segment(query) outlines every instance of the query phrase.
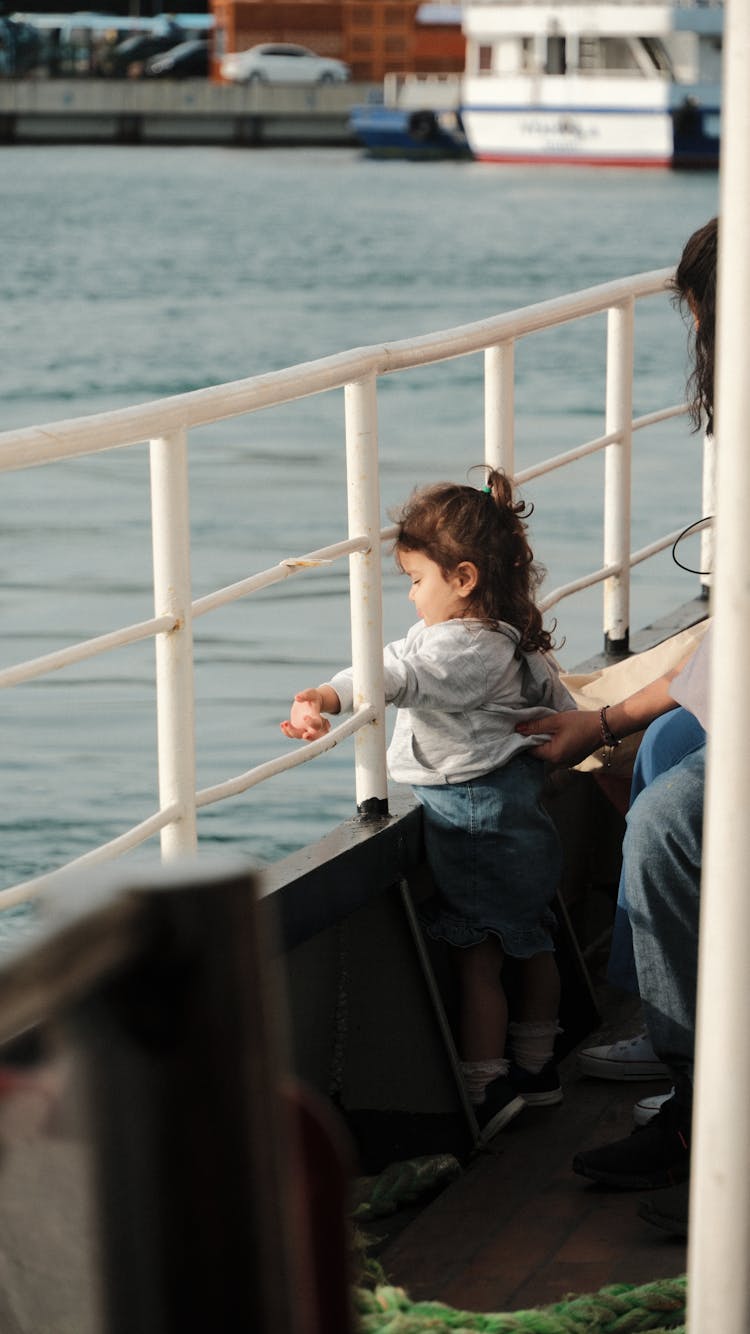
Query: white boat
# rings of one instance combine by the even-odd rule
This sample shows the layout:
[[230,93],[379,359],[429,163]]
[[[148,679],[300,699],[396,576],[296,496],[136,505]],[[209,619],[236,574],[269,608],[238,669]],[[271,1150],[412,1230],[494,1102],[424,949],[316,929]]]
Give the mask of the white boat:
[[577,0],[526,0],[467,0],[462,18],[467,47],[461,114],[469,144],[476,159],[499,162],[544,162],[636,167],[716,167],[719,153],[723,0]]

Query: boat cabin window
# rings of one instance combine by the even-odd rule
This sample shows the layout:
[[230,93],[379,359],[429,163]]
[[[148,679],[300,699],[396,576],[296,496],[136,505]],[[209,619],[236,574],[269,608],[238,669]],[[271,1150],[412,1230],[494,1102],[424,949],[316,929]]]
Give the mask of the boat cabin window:
[[597,72],[638,71],[640,67],[634,47],[627,38],[617,37],[603,37],[591,35],[582,35],[579,41],[579,68],[583,71],[591,70]]
[[663,73],[672,74],[672,63],[668,54],[663,44],[658,38],[648,37],[642,37],[640,40],[643,48],[654,67],[659,71]]
[[[522,36],[510,35],[501,38],[493,43],[479,43],[475,49],[476,63],[475,67],[479,73],[493,73],[503,75],[514,75],[520,73],[539,72],[540,64],[540,53],[537,47],[537,40],[532,36]],[[563,43],[562,61],[565,59],[564,39],[560,39]],[[562,71],[557,68],[554,72],[564,72],[564,66]]]
[[564,36],[556,35],[550,35],[547,39],[547,46],[545,68],[545,73],[552,75],[564,75],[566,71],[566,40]]

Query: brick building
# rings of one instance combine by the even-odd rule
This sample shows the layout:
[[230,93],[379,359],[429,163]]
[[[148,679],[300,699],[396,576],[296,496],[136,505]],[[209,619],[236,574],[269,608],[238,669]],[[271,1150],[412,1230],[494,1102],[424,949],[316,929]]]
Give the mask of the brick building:
[[216,54],[242,50],[261,42],[276,41],[300,43],[323,55],[339,58],[350,64],[354,80],[380,82],[387,72],[460,72],[464,65],[464,48],[459,5],[424,4],[417,0],[210,0],[216,23]]

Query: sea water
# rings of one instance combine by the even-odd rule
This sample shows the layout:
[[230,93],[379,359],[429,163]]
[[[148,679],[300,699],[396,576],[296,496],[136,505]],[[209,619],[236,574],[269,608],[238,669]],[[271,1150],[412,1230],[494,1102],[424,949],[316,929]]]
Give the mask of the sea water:
[[[92,413],[240,378],[344,350],[466,323],[622,276],[674,264],[688,235],[717,211],[717,175],[446,163],[372,162],[352,150],[241,150],[145,147],[11,147],[1,150],[3,212],[0,341],[3,351],[3,429]],[[51,869],[145,818],[156,806],[153,645],[148,642],[2,693],[0,887]],[[3,476],[0,527],[0,614],[3,666],[152,615],[148,457],[146,446]],[[337,393],[193,432],[189,447],[195,597],[345,535],[343,394]],[[288,746],[278,729],[294,690],[323,679],[350,659],[344,562],[196,621],[198,786],[204,788],[264,761]],[[379,391],[383,518],[416,484],[449,476],[461,479],[482,457],[482,358],[474,357],[382,380]],[[316,762],[200,813],[200,848],[223,847],[255,864],[277,859],[353,814],[353,760],[350,742]],[[520,345],[517,355],[518,467],[604,432],[603,316]],[[601,563],[602,460],[599,456],[526,489],[535,507],[530,536],[551,588]],[[634,546],[700,517],[699,442],[684,420],[639,436],[634,471]],[[687,364],[687,332],[666,296],[648,301],[636,324],[636,414],[683,399]],[[632,619],[636,628],[695,594],[698,581],[674,567],[668,554],[636,571]],[[558,607],[559,660],[569,669],[601,646],[601,588]],[[412,616],[402,579],[387,567],[386,637],[404,634]]]

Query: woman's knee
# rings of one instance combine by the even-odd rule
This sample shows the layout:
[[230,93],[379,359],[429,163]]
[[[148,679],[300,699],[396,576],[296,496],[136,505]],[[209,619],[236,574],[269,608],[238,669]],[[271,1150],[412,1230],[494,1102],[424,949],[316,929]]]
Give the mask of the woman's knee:
[[686,877],[692,881],[696,867],[700,868],[701,856],[705,763],[705,748],[701,748],[687,755],[683,761],[659,777],[640,793],[628,814],[623,849],[627,896],[631,905],[639,884],[658,883],[665,895],[676,881]]
[[684,708],[679,707],[656,719],[646,729],[636,757],[634,773],[634,781],[637,791],[650,784],[660,775],[679,763],[690,753],[705,742],[705,732],[698,720]]

